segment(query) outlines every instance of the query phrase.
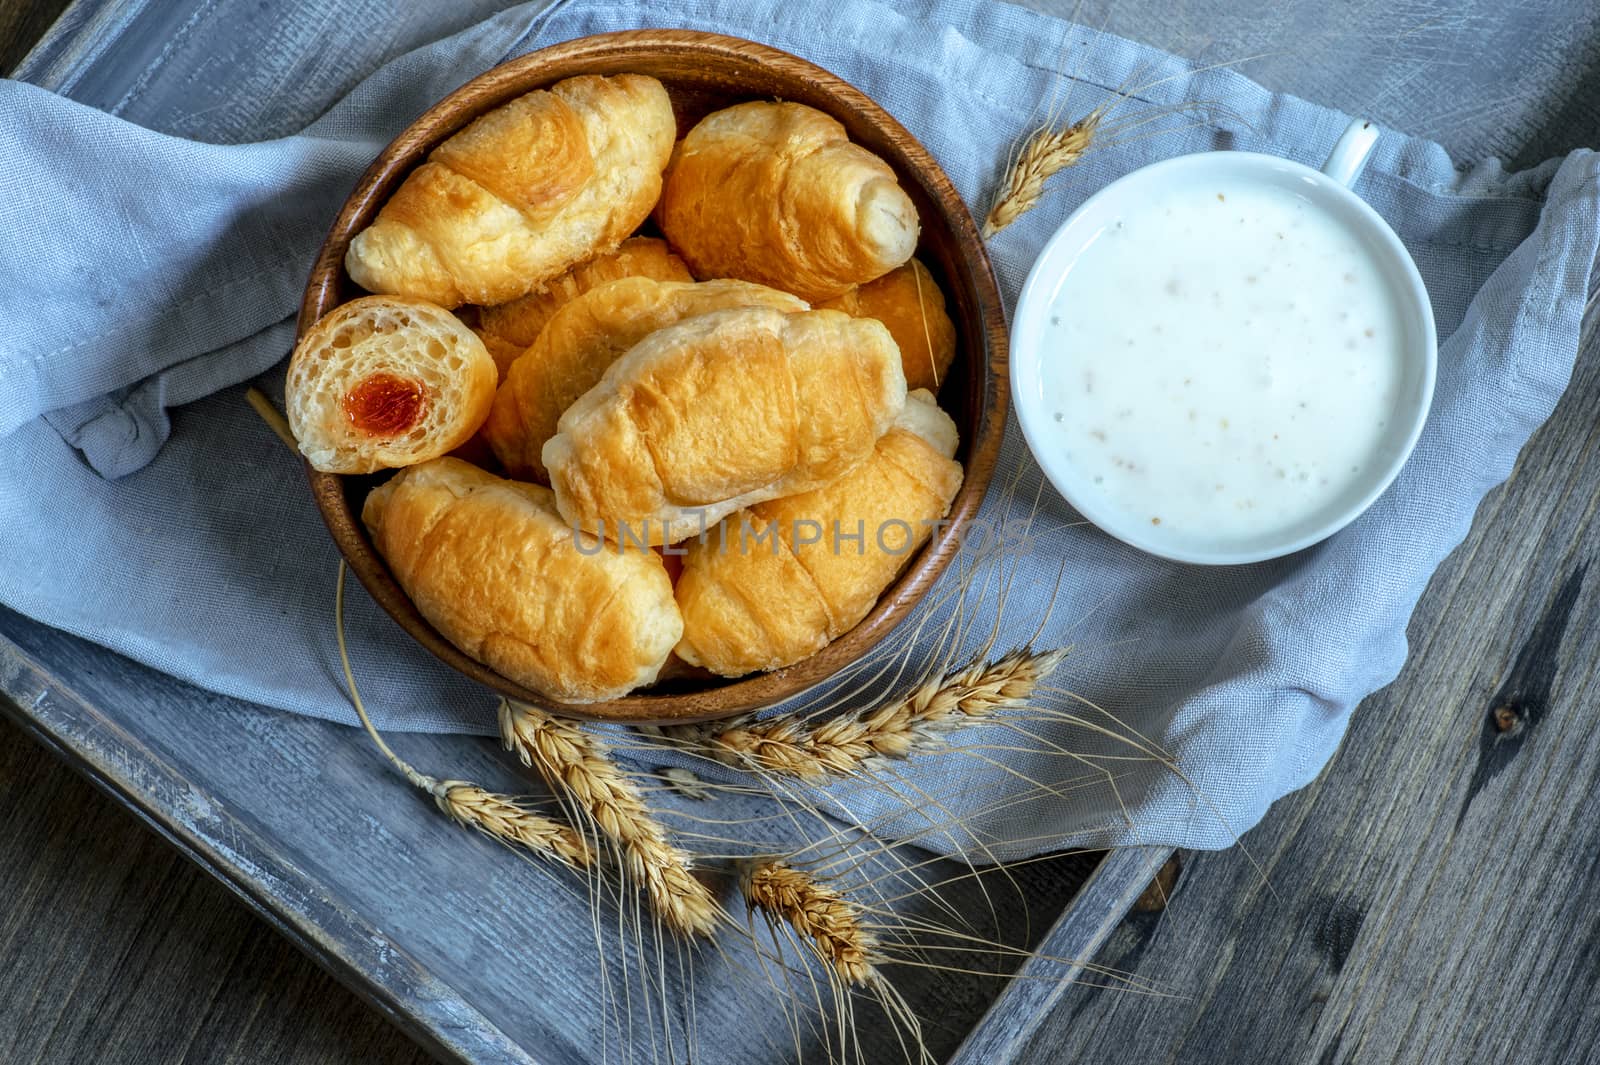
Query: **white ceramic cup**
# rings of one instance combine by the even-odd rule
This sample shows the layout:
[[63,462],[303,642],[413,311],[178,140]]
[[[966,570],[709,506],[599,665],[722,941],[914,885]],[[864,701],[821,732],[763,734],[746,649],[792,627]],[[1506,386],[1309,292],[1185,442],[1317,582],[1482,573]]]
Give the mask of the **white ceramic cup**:
[[[1095,193],[1064,222],[1044,248],[1025,282],[1011,329],[1010,368],[1015,411],[1031,451],[1053,485],[1080,514],[1108,534],[1149,553],[1182,562],[1217,565],[1250,563],[1291,554],[1326,539],[1362,514],[1395,479],[1419,437],[1431,403],[1436,371],[1436,332],[1429,299],[1414,262],[1395,233],[1373,209],[1350,189],[1364,168],[1378,133],[1369,123],[1357,120],[1346,129],[1320,171],[1274,155],[1229,151],[1205,152],[1172,158],[1136,170]],[[1258,538],[1246,548],[1227,550],[1211,545],[1178,546],[1155,538],[1138,520],[1108,508],[1088,482],[1088,475],[1069,462],[1050,428],[1052,416],[1041,385],[1047,323],[1055,295],[1078,256],[1105,227],[1136,213],[1160,191],[1220,182],[1233,185],[1264,183],[1291,191],[1348,229],[1371,251],[1399,307],[1405,331],[1401,393],[1393,410],[1373,413],[1387,422],[1378,460],[1367,464],[1359,482],[1309,528],[1302,525],[1277,542]]]

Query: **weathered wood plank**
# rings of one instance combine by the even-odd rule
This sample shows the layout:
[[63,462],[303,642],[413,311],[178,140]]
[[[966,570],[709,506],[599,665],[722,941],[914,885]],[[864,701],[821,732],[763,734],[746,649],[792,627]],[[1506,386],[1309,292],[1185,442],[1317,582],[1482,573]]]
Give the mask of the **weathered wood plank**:
[[275,930],[240,906],[221,885],[4,720],[0,720],[0,935],[0,1059],[15,1065],[37,1062],[275,1061],[285,1065],[342,1060],[422,1064],[431,1058],[311,963]]
[[1085,975],[1085,969],[1097,956],[1126,913],[1170,859],[1172,852],[1166,848],[1128,848],[1109,854],[1082,887],[1067,910],[1040,946],[1039,955],[1023,964],[1011,985],[963,1042],[951,1060],[951,1065],[983,1065],[1012,1061],[1040,1025],[1056,1008],[1073,981],[1100,982],[1098,977]]
[[[382,762],[359,731],[317,720],[262,710],[196,691],[153,671],[0,610],[0,691],[27,708],[28,720],[43,734],[62,738],[100,783],[138,806],[191,855],[282,922],[279,928],[333,969],[361,980],[370,996],[415,1034],[468,1061],[573,1064],[593,1059],[602,1033],[617,1054],[616,1020],[600,1005],[619,994],[616,953],[609,976],[596,964],[590,901],[576,877],[516,858],[447,822]],[[669,970],[669,989],[735,1059],[761,1060],[782,1022],[731,935],[723,943],[735,956],[699,951],[692,995]],[[1093,861],[1070,856],[1024,866],[1003,884],[955,880],[945,896],[984,933],[1026,947],[1058,915]],[[922,1018],[929,1045],[948,1054],[1003,987],[998,977],[911,967],[894,970],[895,986]],[[395,742],[417,764],[504,791],[526,790],[515,768],[488,742],[462,737],[407,735]],[[897,1041],[885,1027],[862,1027],[869,1059],[889,1053]],[[34,655],[42,649],[64,680],[43,676]],[[926,864],[921,875],[936,882],[960,870]],[[190,990],[203,999],[215,992],[203,971]],[[121,696],[115,720],[96,711]],[[822,1053],[808,1034],[806,1055]],[[38,987],[23,969],[19,985]],[[985,967],[980,957],[956,963]]]
[[1193,1062],[1261,1061],[1295,1065],[1600,1062],[1600,841],[1600,744],[1594,737],[1600,695],[1600,581],[1591,565],[1600,554],[1600,310],[1591,304],[1578,371],[1556,415],[1532,440],[1511,480],[1485,500],[1471,536],[1437,573],[1411,624],[1412,659],[1395,683],[1360,706],[1341,753],[1315,784],[1278,804],[1236,851],[1190,857],[1170,906],[1161,914],[1133,914],[1111,938],[1099,961],[1148,978],[1181,998],[1158,999],[1075,986],[1028,1038],[1018,1061]]
[[1600,97],[1600,5],[1573,0],[1507,4],[1476,0],[1349,0],[1336,4],[1291,0],[1015,0],[1023,5],[1152,45],[1204,65],[1231,64],[1261,84],[1440,143],[1457,159],[1470,162],[1497,155],[1516,169],[1530,167],[1595,137],[1595,100]]
[[[245,901],[282,933],[433,1051],[469,1060],[532,1062],[502,1031],[430,969],[418,963],[386,928],[373,923],[379,908],[353,906],[350,891],[334,891],[314,873],[307,850],[293,847],[282,832],[257,830],[283,814],[337,853],[356,845],[352,835],[335,838],[341,818],[333,816],[325,792],[305,788],[301,758],[320,753],[303,743],[292,749],[258,733],[254,750],[270,768],[236,782],[254,788],[258,806],[240,803],[196,772],[197,763],[229,771],[249,722],[224,723],[210,712],[186,716],[182,704],[195,701],[192,689],[100,649],[35,625],[33,632],[54,649],[53,668],[71,675],[75,651],[98,664],[77,676],[91,683],[89,697],[42,668],[39,660],[7,638],[18,630],[0,626],[0,713],[11,718]],[[192,748],[184,759],[158,749],[165,739],[136,723],[102,714],[93,698],[101,684],[152,710],[169,722],[212,738],[217,744],[202,756]],[[356,754],[341,742],[351,731],[335,727],[327,736],[337,755]],[[281,810],[284,790],[298,789],[304,803]],[[548,1065],[576,1060],[569,1053],[557,1058],[554,1039]],[[1,609],[0,623],[32,624]],[[342,813],[357,824],[367,820],[356,806]],[[425,832],[443,827],[426,818],[417,826]],[[16,983],[37,988],[19,968]],[[143,995],[145,985],[134,982],[127,991]],[[403,851],[392,858],[405,865]],[[198,987],[210,987],[202,974]]]
[[[588,909],[567,884],[554,885],[436,817],[367,750],[363,738],[337,726],[258,711],[190,689],[20,618],[0,616],[0,645],[9,634],[50,665],[51,678],[16,655],[0,674],[0,686],[28,705],[28,718],[61,741],[111,788],[136,801],[217,871],[262,884],[288,929],[332,964],[353,960],[391,1010],[405,1009],[446,1048],[484,1061],[510,1061],[517,1051],[484,1041],[502,1024],[526,1049],[550,1061],[580,1060],[595,1049],[598,996],[588,994],[596,980],[586,943]],[[302,55],[279,38],[309,35],[322,5],[298,1],[262,16],[255,4],[215,4],[198,13],[211,32],[194,29],[184,5],[77,3],[71,17],[78,26],[118,30],[103,41],[65,32],[44,43],[33,57],[39,78],[88,102],[120,107],[124,116],[182,133],[190,115],[221,107],[236,126],[267,103],[226,80],[198,87],[185,76],[182,51],[159,48],[182,27],[188,49],[213,41],[224,47],[209,63],[248,65],[290,94],[273,101],[275,122],[295,123],[316,103],[293,96],[293,64],[338,50],[327,40]],[[930,1043],[944,1050],[953,1047],[999,989],[996,981],[912,970],[896,983],[929,1020]],[[1032,865],[1018,874],[1021,896],[1000,913],[1006,927],[1044,927],[1071,894],[1084,861]],[[445,18],[470,20],[470,10],[394,6],[392,25],[338,60],[354,77],[380,53],[448,30]],[[409,756],[492,783],[483,744],[457,738],[407,737]],[[313,910],[321,899],[350,904],[382,923],[382,931],[321,929]],[[414,947],[440,981],[424,995],[408,995],[394,983]],[[213,974],[201,967],[186,987],[198,1002],[214,996]],[[167,78],[139,79],[144,60],[158,63]],[[75,1043],[51,1050],[53,1059],[73,1060]],[[93,1027],[93,1014],[73,1014],[71,1023]],[[385,12],[373,8],[363,16],[382,24]],[[342,27],[345,36],[359,36],[367,27]],[[39,985],[19,980],[21,998]],[[186,1036],[175,1030],[163,1036],[175,1045]],[[337,795],[360,796],[348,804],[329,801]],[[265,62],[260,48],[278,48]]]
[[0,74],[10,71],[46,29],[54,23],[64,8],[68,6],[68,0],[37,0],[37,2],[0,4]]
[[[1322,31],[1295,34],[1299,41],[1284,57],[1246,69],[1258,79],[1350,110],[1367,111],[1400,128],[1439,137],[1465,158],[1496,150],[1528,161],[1570,145],[1572,129],[1592,129],[1595,84],[1595,36],[1585,37],[1598,13],[1591,5],[1556,3],[1532,9],[1482,8],[1490,14],[1481,16],[1471,8],[1451,12],[1429,3],[1382,9],[1371,3],[1335,9],[1313,4],[1297,4],[1288,9],[1260,0],[1226,4],[1219,0],[1189,0],[1173,5],[1118,0],[1114,5],[1085,0],[1079,17],[1091,24],[1106,21],[1112,30],[1212,61],[1236,59],[1253,51],[1283,47],[1283,27],[1302,17],[1326,17]],[[1427,602],[1443,597],[1443,606],[1425,607],[1437,613],[1445,607],[1490,614],[1495,637],[1474,642],[1452,628],[1413,628],[1419,660],[1432,664],[1428,678],[1448,681],[1484,700],[1501,685],[1480,662],[1513,662],[1518,644],[1514,625],[1539,612],[1534,600],[1550,599],[1573,566],[1558,536],[1524,554],[1497,555],[1498,541],[1481,541],[1479,554],[1464,561],[1465,548],[1442,574]],[[1222,891],[1251,889],[1250,900],[1268,899],[1273,909],[1249,911],[1264,936],[1303,935],[1326,942],[1325,967],[1331,971],[1333,958],[1347,957],[1344,972],[1350,972],[1379,925],[1420,928],[1423,917],[1407,919],[1402,895],[1375,902],[1362,887],[1375,873],[1359,871],[1345,896],[1326,900],[1313,893],[1306,902],[1291,894],[1285,885],[1316,885],[1320,872],[1294,881],[1280,848],[1292,848],[1293,860],[1310,865],[1331,860],[1311,842],[1296,848],[1288,839],[1281,844],[1251,844],[1252,853],[1259,852],[1273,861],[1272,881],[1279,894],[1262,893],[1246,869],[1231,880],[1196,881],[1192,872],[1182,898]],[[1484,833],[1487,805],[1495,797],[1518,796],[1504,812],[1509,825],[1522,816],[1523,796],[1514,787],[1528,788],[1527,796],[1539,799],[1543,795],[1526,782],[1530,757],[1536,751],[1554,754],[1549,746],[1556,714],[1572,712],[1565,693],[1574,665],[1555,675],[1552,697],[1559,710],[1545,710],[1498,774],[1484,777],[1478,798],[1469,805],[1464,802],[1471,783],[1457,781],[1460,808],[1467,813],[1462,831]],[[1393,744],[1409,737],[1386,734],[1361,746],[1359,785],[1326,809],[1300,810],[1300,803],[1317,801],[1310,795],[1291,800],[1274,813],[1270,826],[1288,818],[1290,831],[1312,817],[1334,819],[1345,806],[1361,806],[1370,793],[1404,813],[1412,795],[1400,790],[1429,782],[1426,772],[1402,778],[1382,777],[1376,764],[1384,742]],[[1243,984],[1219,991],[1196,979],[1184,991],[1204,990],[1211,1011],[1200,1010],[1196,1016],[1216,1016],[1207,1028],[1182,1050],[1168,1053],[1186,1060],[1228,1060],[1256,1056],[1250,1051],[1233,1052],[1226,1041],[1213,1041],[1209,1058],[1202,1057],[1210,1034],[1255,1030],[1249,1018],[1260,1002],[1276,1003],[1274,994],[1244,997]],[[1495,1028],[1492,1018],[1503,1010],[1507,985],[1503,980],[1519,972],[1526,978],[1531,972],[1503,960],[1510,947],[1485,947],[1484,958],[1501,961],[1501,968],[1456,972],[1452,992],[1472,997],[1482,1011],[1482,1021],[1459,1023],[1467,1029]],[[1359,1060],[1385,1060],[1395,1045],[1383,1042],[1389,1030],[1373,1019],[1349,1028],[1356,1006],[1347,1004],[1340,1049],[1329,1053],[1328,1024],[1318,1019],[1311,1029],[1314,1051],[1332,1062],[1350,1061],[1352,1048],[1360,1046]],[[1573,947],[1565,949],[1570,970],[1544,967],[1550,996],[1571,1011],[1576,1025],[1589,1016],[1582,975],[1593,972],[1593,961]],[[1137,949],[1150,956],[1190,925],[1173,919],[1181,913],[1163,918],[1142,915],[1131,922],[1133,928],[1145,927],[1150,933],[1127,945],[1123,937],[1132,934],[1126,927],[1113,943],[1112,951],[1128,967],[1144,972]],[[290,729],[275,738],[288,745],[301,744],[304,761],[286,768],[296,772],[329,756],[337,780],[355,787],[360,759],[337,756],[308,738],[313,729]],[[1590,927],[1580,921],[1573,925],[1565,910],[1579,905],[1564,891],[1582,889],[1588,882],[1571,874],[1535,885],[1537,898],[1555,906],[1554,917],[1536,931],[1539,936],[1557,934],[1563,918],[1579,930]],[[1215,928],[1200,935],[1212,948],[1198,968],[1202,976],[1211,962],[1219,966],[1227,959],[1221,951],[1247,953],[1251,948],[1233,946],[1242,910],[1224,908],[1217,911]],[[1365,1009],[1381,994],[1412,1000],[1412,985],[1391,980],[1392,975],[1409,976],[1408,967],[1391,968],[1369,961]],[[1445,747],[1452,765],[1476,768],[1472,756],[1483,739],[1483,702],[1478,703],[1461,735],[1444,730],[1461,748]],[[1116,1030],[1107,1027],[1099,1040],[1087,1044],[1095,1061],[1150,1061]],[[1170,1014],[1172,1002],[1115,993],[1126,1002],[1130,1027],[1139,1030]],[[1496,881],[1481,890],[1464,881],[1462,869],[1432,882],[1476,890],[1479,905],[1490,910],[1496,903],[1484,904],[1484,891],[1515,892],[1516,878],[1497,865]],[[277,38],[266,23],[254,23],[257,36],[230,34],[213,26],[208,35],[227,42],[247,63],[250,49]],[[206,706],[206,725],[272,731],[268,725],[222,707]],[[1068,1056],[1058,1031],[1046,1026],[1029,1042],[1036,1061]],[[1397,92],[1390,81],[1361,78],[1362,58],[1383,57],[1384,49],[1394,49],[1394,62],[1384,61],[1383,74],[1400,79]],[[1459,598],[1439,586],[1459,578],[1463,567],[1483,569],[1474,594]],[[1523,511],[1508,512],[1532,523],[1534,532],[1549,530],[1550,517],[1539,506],[1557,500],[1536,496]],[[1273,991],[1288,1004],[1299,1002],[1299,988],[1268,975],[1249,989]],[[1427,47],[1403,48],[1394,29],[1425,25],[1443,19],[1443,31],[1418,33],[1410,42]],[[1363,829],[1358,824],[1319,841],[1335,849],[1360,847],[1361,839],[1349,840]],[[136,701],[171,698],[174,693],[157,685],[135,684]],[[1085,1010],[1079,989],[1070,989],[1056,1018]],[[1383,870],[1400,861],[1390,853],[1370,848],[1366,864]],[[1409,965],[1436,961],[1426,940],[1411,947]],[[127,989],[141,989],[151,971],[121,969]],[[1078,0],[1036,0],[1035,5],[1070,15]],[[1569,461],[1575,456],[1559,451],[1542,459],[1526,459],[1522,477],[1537,463]],[[1496,918],[1485,926],[1513,934],[1531,927]],[[1339,780],[1351,760],[1347,752],[1324,779],[1324,786]],[[1574,608],[1578,617],[1593,612],[1593,591],[1584,591]],[[1513,523],[1508,515],[1486,505],[1484,518],[1496,526]],[[1585,490],[1584,485],[1561,484],[1552,470],[1549,492]],[[73,9],[111,11],[119,6],[81,0]],[[212,995],[212,985],[203,980],[186,992],[191,997]],[[266,97],[241,97],[234,107],[267,106]],[[1435,692],[1413,691],[1412,696],[1428,695],[1430,701],[1416,704],[1438,710],[1440,696]],[[427,16],[420,14],[400,27],[390,26],[386,33],[405,33]],[[449,18],[470,19],[468,5],[450,6]],[[1580,838],[1560,840],[1560,846],[1582,849],[1581,826],[1573,830]],[[1357,730],[1372,728],[1370,705],[1357,720]],[[1402,754],[1425,769],[1426,749]],[[1507,841],[1532,846],[1509,827],[1501,827]],[[1561,769],[1559,779],[1585,784],[1582,774]],[[323,1059],[350,1058],[335,1045],[325,1049]],[[89,920],[82,912],[65,911],[75,927]],[[442,852],[458,860],[466,851],[447,843]],[[183,728],[170,726],[156,730],[164,738],[175,737]],[[1437,821],[1441,825],[1461,811],[1441,809]],[[1379,923],[1380,903],[1398,911]],[[1289,931],[1267,929],[1265,924],[1275,916]],[[1382,701],[1380,713],[1407,705],[1403,702]],[[1528,825],[1555,825],[1549,817],[1532,817]],[[144,921],[149,912],[130,909],[129,920]],[[104,668],[104,662],[88,655],[86,669]],[[220,19],[227,5],[215,3],[209,10]],[[294,9],[314,16],[314,5],[306,4]],[[415,12],[445,10],[431,5],[418,5]],[[1595,392],[1589,391],[1586,409],[1594,410]],[[1419,911],[1435,904],[1430,896],[1424,896]],[[168,910],[165,918],[196,921],[195,916],[177,918]],[[1555,796],[1568,802],[1569,811],[1576,809],[1570,796]],[[1259,1021],[1264,1027],[1281,1022],[1281,1018]],[[192,106],[211,106],[219,101],[202,100]],[[1224,860],[1205,857],[1206,868]],[[184,1013],[176,1011],[176,1024],[186,1023]],[[1592,556],[1592,541],[1585,540],[1587,556]],[[1509,597],[1511,605],[1496,600],[1497,594]],[[0,856],[9,857],[14,851],[0,848]],[[1428,879],[1405,882],[1427,886]],[[161,916],[149,916],[153,929]],[[1314,986],[1309,993],[1313,999],[1321,992]],[[192,40],[204,41],[208,34],[197,34]],[[387,829],[404,819],[395,819],[383,826]],[[29,845],[24,839],[17,848],[25,851]],[[1422,666],[1414,662],[1408,677]],[[169,16],[185,5],[172,5]],[[1373,106],[1363,106],[1370,92]],[[1594,482],[1586,486],[1592,500]],[[1492,832],[1484,845],[1494,844]],[[419,838],[407,844],[425,845]],[[1566,639],[1570,655],[1572,635]],[[1592,657],[1585,662],[1592,672]]]

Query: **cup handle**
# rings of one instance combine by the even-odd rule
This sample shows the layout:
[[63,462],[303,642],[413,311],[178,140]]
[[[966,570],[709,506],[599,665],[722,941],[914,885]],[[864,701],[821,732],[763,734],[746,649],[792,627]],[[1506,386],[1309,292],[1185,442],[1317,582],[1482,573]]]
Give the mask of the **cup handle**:
[[1321,169],[1324,174],[1346,187],[1352,186],[1364,170],[1371,151],[1379,136],[1377,128],[1368,120],[1356,119],[1349,124],[1333,148]]

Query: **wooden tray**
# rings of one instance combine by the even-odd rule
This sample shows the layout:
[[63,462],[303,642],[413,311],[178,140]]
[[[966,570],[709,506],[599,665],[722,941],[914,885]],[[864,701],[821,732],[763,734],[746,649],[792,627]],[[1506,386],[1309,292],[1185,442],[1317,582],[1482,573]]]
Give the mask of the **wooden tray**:
[[[461,1062],[584,1065],[591,1053],[553,1013],[560,1005],[530,992],[592,954],[586,930],[569,940],[539,932],[580,900],[571,883],[453,826],[390,769],[356,730],[319,720],[272,711],[196,689],[100,648],[0,608],[0,710],[202,866],[328,970],[433,1053]],[[1041,939],[1050,955],[1089,961],[1168,856],[1162,848],[1064,860],[1025,878],[1032,908],[1082,885]],[[999,994],[954,1061],[1000,1065],[1061,993],[1077,967],[1037,965]],[[408,734],[393,739],[405,757],[420,765],[443,765],[488,785],[516,789],[516,776],[490,740]],[[924,1015],[976,1007],[913,1000]],[[957,981],[969,996],[993,996],[980,980]],[[507,898],[518,900],[514,920],[502,923]]]
[[[570,886],[435,817],[353,729],[209,694],[0,607],[0,710],[224,883],[302,949],[432,1052],[446,1060],[574,1065],[591,1060],[592,1049],[572,1037],[574,1022],[527,990],[562,976],[583,944],[545,935],[533,950],[490,918],[511,897],[538,918],[571,901]],[[157,127],[201,112],[253,76],[284,83],[282,65],[295,49],[253,49],[248,42],[267,39],[316,50],[317,5],[265,11],[252,0],[219,0],[203,7],[208,33],[191,34],[199,2],[78,0],[13,75]],[[1089,960],[1167,856],[1155,849],[1042,864],[1025,877],[1034,922],[1052,955]],[[1021,980],[999,994],[977,981],[946,980],[942,997],[912,1002],[916,1009],[972,1026],[958,1061],[1002,1064],[1074,970],[1056,966],[1045,980]],[[428,41],[500,8],[496,0],[468,0],[460,5],[391,5],[394,24],[368,42],[371,54],[347,58],[353,70],[369,69],[395,40]],[[395,743],[417,765],[441,765],[490,785],[517,781],[490,741],[408,734]],[[201,57],[227,78],[195,77]]]

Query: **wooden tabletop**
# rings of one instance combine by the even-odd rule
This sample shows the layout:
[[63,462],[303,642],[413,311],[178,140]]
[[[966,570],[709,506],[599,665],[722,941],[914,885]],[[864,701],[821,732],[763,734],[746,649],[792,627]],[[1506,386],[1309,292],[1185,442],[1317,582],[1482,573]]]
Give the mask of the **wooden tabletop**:
[[[1280,803],[1232,852],[1184,856],[1181,870],[1119,929],[1101,962],[1159,982],[1166,997],[1074,987],[1049,997],[1050,1008],[995,1025],[1022,1061],[1327,1063],[1600,1061],[1600,778],[1600,743],[1592,738],[1600,669],[1599,578],[1587,566],[1600,552],[1600,343],[1593,306],[1574,381],[1556,416],[1527,449],[1510,483],[1485,501],[1471,536],[1437,573],[1410,627],[1412,657],[1399,680],[1358,709],[1342,752],[1312,786]],[[128,814],[0,722],[0,1061],[11,1062],[416,1062],[426,1057]],[[1534,70],[1505,81],[1504,93],[1450,91],[1448,79],[1480,76],[1453,66],[1407,87],[1438,108],[1435,123],[1407,127],[1449,141],[1467,157],[1495,149],[1524,164],[1599,138],[1600,44],[1595,11],[1579,0],[1563,25],[1564,49],[1541,49],[1562,92],[1545,103],[1527,94]],[[1130,24],[1138,6],[1038,0],[1037,5],[1173,48],[1213,20],[1209,0],[1171,5],[1171,19]],[[1353,110],[1375,88],[1319,82],[1328,66],[1285,63],[1256,77]],[[63,3],[0,4],[0,68],[7,70]],[[1357,21],[1372,3],[1356,0],[1338,17]],[[1469,59],[1472,37],[1453,45]]]
[[0,1060],[12,1065],[39,1063],[170,1063],[271,1062],[293,1065],[325,1062],[422,1063],[431,1059],[239,903],[226,889],[139,823],[134,817],[0,719],[0,903]]
[[1152,982],[1169,998],[1075,985],[1027,1016],[990,1015],[973,1061],[1067,1062],[1328,1065],[1600,1062],[1600,771],[1600,624],[1600,519],[1600,300],[1590,304],[1577,370],[1558,411],[1527,447],[1511,480],[1485,499],[1468,540],[1438,570],[1409,626],[1412,655],[1397,681],[1359,706],[1340,752],[1313,784],[1280,802],[1232,851],[1179,855],[1160,898],[1129,915],[1096,960]]

